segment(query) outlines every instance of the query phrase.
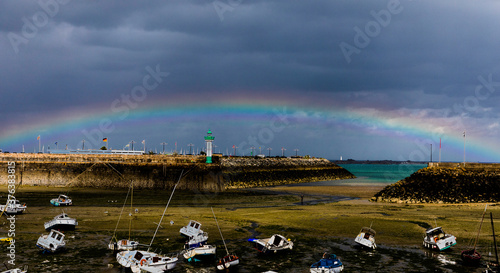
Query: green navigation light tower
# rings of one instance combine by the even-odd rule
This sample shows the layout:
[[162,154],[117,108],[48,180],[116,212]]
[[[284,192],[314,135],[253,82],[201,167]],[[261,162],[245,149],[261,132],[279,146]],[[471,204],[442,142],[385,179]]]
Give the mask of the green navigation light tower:
[[211,164],[212,162],[212,142],[213,142],[215,137],[212,136],[212,134],[211,130],[208,130],[207,134],[208,135],[204,137],[206,142],[206,157],[207,155],[206,162],[207,164]]

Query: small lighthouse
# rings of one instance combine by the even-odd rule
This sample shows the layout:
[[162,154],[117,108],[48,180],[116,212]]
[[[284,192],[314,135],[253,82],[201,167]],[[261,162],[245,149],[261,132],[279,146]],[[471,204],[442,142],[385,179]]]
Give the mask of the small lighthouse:
[[211,130],[208,130],[207,135],[206,137],[205,135],[206,149],[206,157],[207,155],[206,162],[207,164],[211,164],[212,162],[212,142],[213,142],[215,137],[212,136],[212,134]]

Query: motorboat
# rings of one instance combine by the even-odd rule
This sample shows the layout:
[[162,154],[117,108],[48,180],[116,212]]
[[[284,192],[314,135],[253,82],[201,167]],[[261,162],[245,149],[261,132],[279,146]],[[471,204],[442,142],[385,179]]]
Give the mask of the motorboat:
[[75,228],[78,224],[78,223],[75,218],[70,218],[67,214],[63,212],[55,217],[50,221],[44,223],[45,230],[49,231],[49,230],[53,229],[58,230],[75,230]]
[[201,223],[198,222],[194,220],[190,220],[190,221],[187,226],[182,227],[180,230],[181,235],[182,235],[189,238],[195,236],[196,236],[201,233],[203,233],[203,230],[201,230]]
[[193,248],[201,246],[207,243],[208,238],[208,234],[205,232],[203,232],[191,237],[190,237],[186,244],[188,245],[188,248]]
[[66,195],[62,194],[61,194],[57,197],[59,198],[52,199],[51,198],[50,203],[55,206],[68,206],[72,205],[72,199]]
[[263,239],[248,239],[249,242],[253,242],[255,244],[255,248],[260,252],[266,254],[271,253],[275,253],[293,249],[293,243],[290,239],[286,239],[283,235],[275,234],[269,238]]
[[335,254],[327,255],[327,253],[323,254],[323,258],[319,261],[311,265],[310,270],[311,273],[337,273],[343,271],[344,267],[344,266],[340,260]]
[[432,228],[427,230],[424,237],[423,242],[423,246],[429,249],[437,250],[442,251],[447,249],[455,245],[456,243],[456,237],[450,234],[446,234],[441,227],[435,227],[437,228]]
[[367,248],[371,249],[375,249],[377,247],[375,242],[375,238],[376,232],[372,228],[366,227],[362,227],[359,233],[356,237],[354,241],[360,245]]
[[9,196],[5,205],[0,205],[0,211],[8,215],[22,214],[26,209],[27,208],[26,204],[22,204],[13,196],[9,195]]
[[42,252],[54,253],[59,251],[65,248],[66,244],[64,239],[65,235],[59,231],[52,229],[48,235],[41,235],[37,241],[36,246],[42,249],[44,251]]

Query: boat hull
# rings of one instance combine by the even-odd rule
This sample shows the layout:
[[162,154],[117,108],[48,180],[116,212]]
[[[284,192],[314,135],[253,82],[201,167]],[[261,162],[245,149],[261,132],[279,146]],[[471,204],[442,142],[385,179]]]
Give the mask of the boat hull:
[[451,236],[445,239],[441,239],[437,241],[428,240],[427,238],[424,238],[423,245],[424,247],[432,250],[436,250],[443,251],[455,245],[456,245],[456,239],[454,236],[450,235]]
[[161,270],[169,270],[173,269],[176,265],[178,261],[178,257],[172,257],[160,256],[155,253],[144,251],[131,250],[133,251],[123,251],[116,254],[116,258],[118,263],[122,266],[126,268],[130,268],[134,272],[141,272],[141,268],[148,272],[148,269]]
[[217,267],[218,270],[225,270],[234,268],[239,265],[239,259],[238,257],[234,255],[230,255],[223,258],[218,262]]
[[193,248],[186,250],[184,254],[183,253],[184,258],[188,260],[190,262],[199,262],[212,260],[215,258],[216,252],[216,247],[209,245],[204,245],[204,246]]
[[63,206],[68,206],[72,205],[72,202],[60,202],[56,200],[51,200],[50,203],[54,206],[58,206],[56,207]]
[[344,270],[344,266],[342,264],[342,266],[334,268],[311,268],[310,271],[312,273],[338,273],[343,271]]
[[293,249],[293,242],[280,235],[273,235],[272,237],[265,239],[251,239],[247,240],[254,243],[254,248],[258,250],[260,253],[267,254],[280,253],[288,251]]
[[337,255],[331,255],[331,256],[327,258],[323,258],[319,261],[311,265],[310,270],[311,273],[336,273],[341,272],[344,270],[344,266],[340,260],[335,256]]
[[359,234],[355,239],[355,241],[359,246],[370,249],[376,249],[376,245],[374,240],[366,239],[364,236],[364,234]]
[[473,249],[469,249],[471,250],[465,250],[461,252],[461,257],[464,263],[468,264],[469,265],[479,265],[482,257],[480,253]]

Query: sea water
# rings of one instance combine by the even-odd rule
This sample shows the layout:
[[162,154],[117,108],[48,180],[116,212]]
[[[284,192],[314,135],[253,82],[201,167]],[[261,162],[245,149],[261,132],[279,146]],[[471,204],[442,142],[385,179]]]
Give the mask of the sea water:
[[350,182],[355,183],[372,183],[391,184],[408,177],[415,172],[423,168],[427,167],[427,164],[337,164],[344,168],[356,176],[356,179],[351,179]]

